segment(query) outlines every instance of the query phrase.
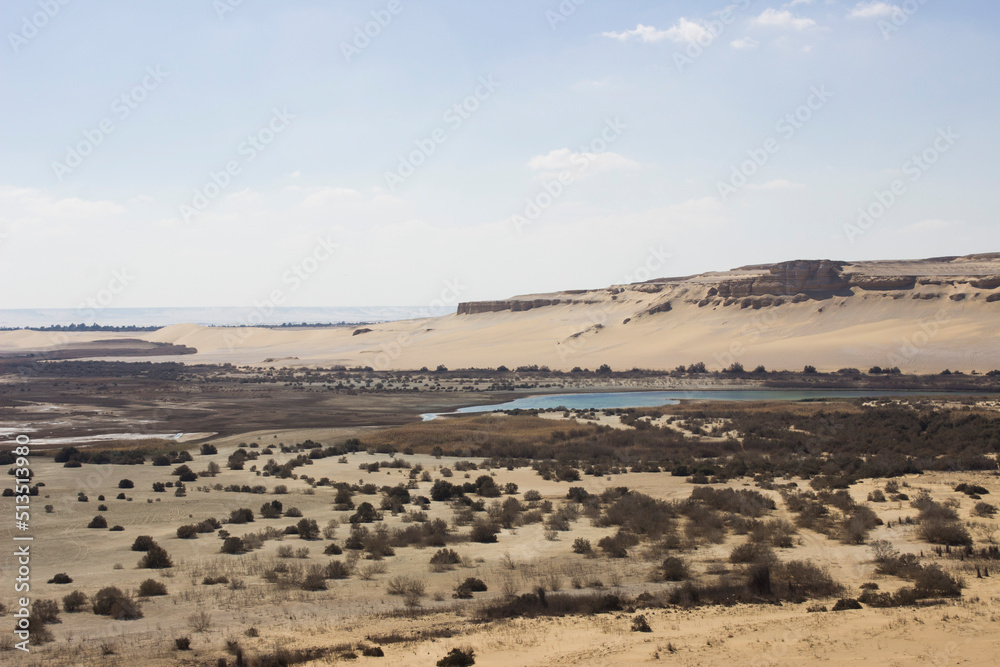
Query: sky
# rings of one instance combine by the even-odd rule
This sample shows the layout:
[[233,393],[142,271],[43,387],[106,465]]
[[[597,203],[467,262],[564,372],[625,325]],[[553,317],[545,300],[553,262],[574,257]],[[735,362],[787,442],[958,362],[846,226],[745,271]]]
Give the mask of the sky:
[[102,308],[208,306],[437,306],[564,289],[579,289],[801,258],[857,260],[930,257],[1000,250],[995,198],[1000,129],[997,123],[1000,4],[970,0],[658,2],[643,0],[352,0],[348,1],[170,0],[125,3],[106,0],[5,0],[0,12],[0,256],[0,308],[86,308],[99,321]]

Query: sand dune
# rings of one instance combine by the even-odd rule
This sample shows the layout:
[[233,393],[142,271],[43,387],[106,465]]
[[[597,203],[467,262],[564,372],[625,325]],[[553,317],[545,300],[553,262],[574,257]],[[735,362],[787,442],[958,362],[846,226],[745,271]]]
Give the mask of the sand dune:
[[[1000,320],[1000,253],[915,261],[858,262],[798,261],[590,290],[528,295],[501,301],[464,303],[454,315],[367,325],[364,334],[349,328],[298,330],[258,328],[217,328],[186,324],[128,337],[194,347],[198,353],[180,358],[186,362],[232,363],[242,365],[362,365],[382,370],[432,368],[442,363],[450,368],[545,365],[553,369],[594,368],[604,363],[619,371],[635,367],[665,369],[702,360],[711,368],[722,368],[737,360],[750,369],[760,363],[772,369],[799,369],[809,363],[821,370],[897,366],[906,372],[985,371],[1000,368],[1000,335],[995,324]],[[76,342],[127,336],[104,333],[59,334],[16,331],[0,333],[0,352],[60,348]]]

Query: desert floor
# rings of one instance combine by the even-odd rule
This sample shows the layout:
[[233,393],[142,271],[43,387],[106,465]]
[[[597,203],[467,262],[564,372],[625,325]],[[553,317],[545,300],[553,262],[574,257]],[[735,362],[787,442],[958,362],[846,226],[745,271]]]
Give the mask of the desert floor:
[[[935,606],[811,613],[806,609],[818,602],[830,607],[835,599],[798,604],[650,609],[584,616],[480,622],[475,619],[476,607],[507,592],[528,592],[540,583],[550,590],[597,589],[630,597],[667,590],[680,584],[649,580],[657,562],[645,560],[639,547],[627,559],[588,558],[572,553],[571,544],[580,536],[595,542],[614,529],[596,527],[582,516],[551,540],[540,523],[502,531],[496,544],[461,542],[451,545],[464,559],[453,571],[432,572],[427,564],[435,548],[404,547],[379,563],[360,560],[351,579],[328,581],[329,590],[312,592],[267,583],[260,574],[280,563],[303,568],[332,560],[322,552],[328,540],[302,540],[291,534],[244,555],[221,555],[219,536],[205,533],[192,540],[176,538],[176,527],[247,507],[256,513],[263,502],[277,499],[324,526],[331,518],[341,522],[333,541],[344,544],[350,513],[332,509],[333,489],[296,480],[279,480],[226,469],[227,456],[241,443],[257,442],[261,448],[306,440],[332,445],[358,433],[352,428],[249,433],[215,440],[217,455],[195,455],[190,467],[197,472],[216,462],[223,472],[188,484],[186,497],[152,492],[153,481],[170,481],[172,467],[91,465],[70,469],[42,457],[32,460],[37,480],[46,484],[32,500],[32,599],[58,599],[77,588],[91,596],[106,585],[133,591],[151,576],[167,585],[168,595],[142,599],[143,619],[119,622],[87,611],[60,614],[60,623],[49,626],[55,641],[33,648],[29,655],[12,649],[0,653],[6,665],[126,665],[141,659],[146,665],[213,664],[222,656],[232,661],[226,642],[235,639],[250,656],[279,648],[338,648],[310,664],[334,664],[359,643],[381,646],[384,658],[357,656],[356,664],[431,665],[454,647],[473,647],[478,665],[762,664],[994,664],[1000,649],[997,603],[1000,599],[1000,574],[981,579],[960,560],[936,558],[909,526],[878,527],[870,539],[890,539],[901,551],[919,552],[965,578],[963,598]],[[612,486],[626,486],[658,498],[676,500],[689,496],[693,485],[666,473],[629,473],[600,478],[586,476],[577,484],[544,480],[529,468],[455,472],[454,481],[491,473],[499,485],[517,483],[519,497],[532,488],[559,507],[570,485],[597,492]],[[849,546],[802,528],[793,549],[778,550],[780,559],[808,559],[825,566],[854,598],[861,583],[873,581],[890,592],[905,582],[876,574],[868,546]],[[358,465],[388,459],[389,455],[360,452],[348,455],[344,464],[333,456],[296,470],[315,478],[390,485],[408,481],[407,468],[365,472]],[[938,502],[953,498],[966,518],[974,501],[952,490],[959,481],[974,482],[1000,494],[997,476],[985,473],[931,473],[902,479],[911,489],[926,488]],[[707,544],[684,554],[696,575],[728,566],[728,553],[742,538],[730,534],[722,544]],[[150,535],[173,557],[174,567],[163,570],[137,569],[140,554],[129,549],[137,535]],[[386,592],[387,581],[401,575],[424,581],[427,591],[414,608]],[[452,600],[455,584],[469,576],[483,579],[490,589],[471,600]],[[234,535],[294,524],[299,518],[262,519],[250,524],[223,526]],[[454,466],[456,458],[397,455],[438,478],[441,466]],[[885,520],[916,514],[906,503],[891,502],[871,505]],[[265,484],[267,495],[210,490],[213,484]],[[121,532],[85,528],[96,513],[125,529]],[[206,574],[242,580],[243,589],[201,583]],[[0,596],[7,609],[2,624],[11,625],[15,598],[6,582]],[[850,492],[858,502],[885,480],[856,484]],[[16,567],[9,549],[3,550],[3,580],[10,582]],[[631,622],[638,612],[645,615],[653,632],[631,632]],[[452,519],[450,507],[432,502],[428,518]],[[278,558],[281,546],[309,549],[304,558]],[[126,500],[116,500],[119,479],[134,481]],[[68,586],[44,583],[63,571],[75,580]],[[191,616],[206,612],[210,625],[196,632]],[[996,521],[979,522],[977,530],[996,538]],[[190,636],[191,651],[176,651],[174,639]],[[777,507],[771,516],[791,518],[777,493]],[[1,499],[2,515],[12,517],[12,498]],[[429,495],[430,482],[423,481],[410,493]],[[386,514],[384,524],[400,527],[403,517]],[[287,495],[270,493],[279,482],[288,486]],[[736,480],[730,486],[753,488],[751,480]],[[279,463],[295,456],[274,451]],[[378,505],[379,496],[354,498]],[[108,511],[96,511],[103,493]],[[259,637],[245,636],[248,628],[257,628]],[[8,545],[15,531],[7,521]],[[77,502],[81,490],[90,500]]]

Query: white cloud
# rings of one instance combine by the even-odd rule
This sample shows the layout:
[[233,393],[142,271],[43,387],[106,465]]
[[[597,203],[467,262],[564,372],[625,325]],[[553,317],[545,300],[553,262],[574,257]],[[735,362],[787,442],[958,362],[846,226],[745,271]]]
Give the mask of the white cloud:
[[59,198],[41,190],[7,185],[2,185],[0,189],[0,223],[4,223],[8,231],[39,229],[48,225],[57,224],[78,229],[77,224],[84,224],[104,222],[117,217],[125,211],[124,207],[114,202],[102,200],[85,200],[77,197]]
[[642,166],[635,161],[613,152],[608,151],[600,153],[574,152],[567,148],[552,150],[548,154],[533,156],[528,163],[528,167],[535,171],[543,172],[547,175],[569,170],[575,175],[585,171],[582,167],[586,165],[586,173],[601,171],[638,169]]
[[965,222],[961,220],[925,219],[900,228],[898,231],[903,232],[937,232],[964,226]]
[[778,10],[771,8],[767,8],[760,15],[753,19],[752,23],[760,26],[786,28],[796,30],[802,30],[816,26],[816,21],[808,18],[797,17],[787,10]]
[[811,4],[813,0],[791,0],[791,1],[783,5],[783,7],[793,7],[802,4]]
[[855,19],[874,18],[892,15],[900,11],[899,7],[886,2],[875,0],[859,3],[848,13],[848,18]]
[[680,43],[688,43],[710,38],[712,34],[701,23],[682,18],[675,25],[665,30],[658,29],[652,26],[646,26],[639,23],[635,29],[618,32],[603,32],[603,36],[625,42],[634,40],[645,43],[658,42],[668,39]]
[[805,184],[790,181],[786,179],[776,179],[760,184],[747,184],[747,189],[763,190],[767,191],[784,190],[797,190],[806,188]]
[[749,37],[744,37],[744,38],[733,40],[730,44],[732,48],[740,50],[748,50],[758,48],[759,42]]

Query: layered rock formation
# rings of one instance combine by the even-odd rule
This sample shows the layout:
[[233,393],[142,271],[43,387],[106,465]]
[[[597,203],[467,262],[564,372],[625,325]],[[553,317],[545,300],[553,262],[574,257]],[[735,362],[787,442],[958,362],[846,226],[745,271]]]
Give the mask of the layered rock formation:
[[[557,305],[598,303],[610,297],[613,301],[627,294],[653,295],[653,303],[637,314],[648,315],[671,312],[670,299],[684,295],[686,303],[696,303],[699,307],[718,306],[756,309],[836,296],[850,297],[865,293],[916,291],[912,298],[925,300],[939,298],[941,293],[921,290],[929,286],[966,287],[987,291],[1000,288],[1000,276],[995,273],[1000,263],[1000,254],[991,253],[956,257],[943,257],[924,260],[884,262],[850,262],[826,260],[796,260],[772,264],[750,265],[724,272],[676,278],[664,278],[592,291],[574,290],[551,295],[512,298],[507,300],[459,303],[457,315],[468,315],[504,311],[516,312]],[[982,298],[991,303],[1000,299],[990,294],[947,295],[953,301]],[[900,298],[901,294],[893,294],[891,298]],[[584,293],[591,298],[578,298]]]

